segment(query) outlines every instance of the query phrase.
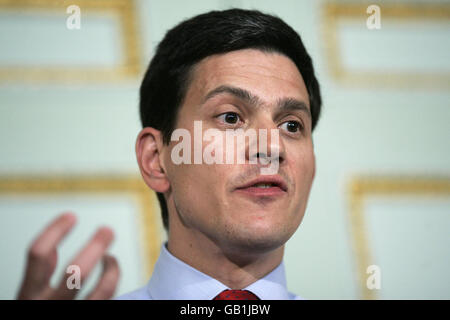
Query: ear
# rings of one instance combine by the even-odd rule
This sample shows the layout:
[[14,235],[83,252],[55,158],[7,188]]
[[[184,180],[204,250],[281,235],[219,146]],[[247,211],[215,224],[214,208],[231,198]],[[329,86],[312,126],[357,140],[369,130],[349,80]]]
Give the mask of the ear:
[[140,170],[142,176],[147,185],[156,192],[164,193],[168,191],[170,184],[165,171],[162,159],[162,154],[163,142],[162,135],[160,131],[150,127],[143,128],[136,139],[136,155]]

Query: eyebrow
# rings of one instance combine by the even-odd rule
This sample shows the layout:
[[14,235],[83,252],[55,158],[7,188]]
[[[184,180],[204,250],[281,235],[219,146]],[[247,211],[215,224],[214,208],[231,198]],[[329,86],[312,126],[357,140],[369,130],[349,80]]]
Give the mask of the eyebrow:
[[[237,98],[243,101],[252,106],[257,106],[262,104],[262,100],[258,96],[253,94],[247,90],[237,87],[226,85],[222,85],[208,92],[204,99],[203,98],[202,104],[216,96],[224,93],[232,95]],[[277,107],[282,110],[293,111],[297,110],[305,112],[311,119],[311,113],[305,102],[298,100],[294,98],[279,98],[276,103]]]

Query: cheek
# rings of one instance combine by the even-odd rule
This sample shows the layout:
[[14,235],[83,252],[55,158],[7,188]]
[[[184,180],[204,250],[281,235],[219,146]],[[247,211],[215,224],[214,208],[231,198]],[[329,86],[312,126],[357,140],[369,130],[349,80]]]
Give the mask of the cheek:
[[174,199],[180,207],[189,208],[191,212],[209,212],[217,207],[223,197],[223,182],[225,178],[223,170],[219,165],[208,165],[204,164],[176,165],[172,164],[170,174],[168,174]]
[[296,192],[302,199],[307,198],[314,178],[315,172],[315,158],[314,153],[312,147],[306,149],[302,152],[298,152],[295,156],[291,158],[290,168],[292,173],[295,180],[294,182],[296,186]]

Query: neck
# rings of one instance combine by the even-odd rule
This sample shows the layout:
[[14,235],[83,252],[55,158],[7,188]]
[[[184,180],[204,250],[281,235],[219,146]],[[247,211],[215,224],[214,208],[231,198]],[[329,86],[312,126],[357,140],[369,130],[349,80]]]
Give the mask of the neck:
[[219,245],[200,232],[180,228],[176,225],[171,225],[169,230],[168,249],[171,254],[187,264],[219,281],[231,289],[242,289],[262,278],[273,270],[281,263],[284,251],[284,245],[268,252],[250,252],[236,248],[228,248],[223,245]]

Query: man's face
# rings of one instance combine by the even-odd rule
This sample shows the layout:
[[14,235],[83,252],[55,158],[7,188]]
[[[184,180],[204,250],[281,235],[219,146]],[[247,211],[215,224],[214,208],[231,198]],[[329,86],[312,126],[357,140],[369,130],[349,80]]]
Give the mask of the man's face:
[[[174,164],[170,153],[179,142],[174,140],[163,152],[163,162],[170,184],[169,199],[177,210],[170,215],[176,214],[188,232],[204,235],[221,247],[234,250],[268,251],[283,245],[293,234],[303,218],[315,172],[315,160],[311,132],[311,120],[308,93],[301,75],[293,62],[285,56],[277,53],[264,53],[258,50],[246,49],[209,57],[198,63],[193,74],[183,105],[179,109],[176,127],[189,130],[194,145],[194,121],[201,121],[203,133],[212,127],[225,133],[227,129],[253,129],[258,133],[260,129],[266,129],[268,134],[268,154],[276,148],[279,153],[278,171],[270,175],[261,175],[262,164],[238,163],[218,164]],[[245,148],[247,161],[252,156],[248,143],[236,148]],[[278,129],[279,139],[271,139],[270,129]],[[229,151],[223,143],[224,160]],[[203,151],[210,142],[203,141]],[[267,185],[253,184],[256,180]],[[244,90],[253,98],[243,94]],[[192,146],[192,159],[195,150]],[[218,88],[214,94],[208,94]]]

